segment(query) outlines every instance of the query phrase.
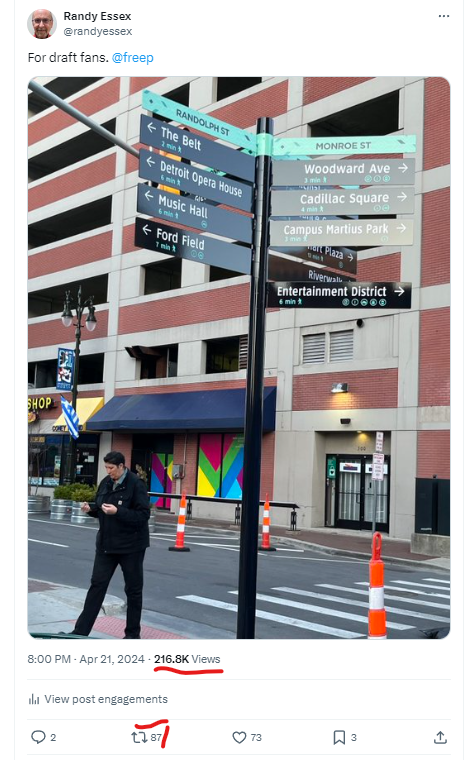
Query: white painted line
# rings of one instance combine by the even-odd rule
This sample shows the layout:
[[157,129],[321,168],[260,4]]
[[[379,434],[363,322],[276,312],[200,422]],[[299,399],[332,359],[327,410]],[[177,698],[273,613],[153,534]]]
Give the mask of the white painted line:
[[[425,601],[417,599],[410,599],[403,597],[385,594],[385,598],[394,601],[400,601],[404,603],[443,609],[450,610],[450,605]],[[334,590],[345,591],[350,593],[362,595],[367,598],[367,590],[355,589],[350,587],[346,587],[330,584],[315,584],[317,587],[326,588]],[[401,589],[395,589],[399,591]]]
[[52,525],[75,528],[93,530],[97,531],[98,527],[98,519],[96,526],[90,526],[77,524],[73,524],[69,522],[65,521],[55,521],[53,520],[49,521],[34,519],[29,519],[29,522],[36,522],[48,525]]
[[401,580],[395,580],[391,582],[393,583],[400,584],[408,586],[412,586],[424,588],[428,588],[438,590],[448,591],[450,589],[446,588],[440,587],[436,585],[421,583],[412,582]]
[[43,544],[54,546],[62,548],[70,548],[69,546],[51,542],[36,540],[37,539],[28,538],[28,541]]
[[[278,623],[316,632],[321,633],[339,638],[351,639],[358,638],[364,638],[364,635],[341,629],[334,628],[280,615],[275,614],[259,610],[256,610],[256,617]],[[200,604],[230,611],[237,612],[237,605],[232,604],[213,599],[204,598],[199,596],[190,595],[176,598]]]
[[[357,607],[369,608],[369,603],[342,597],[320,594],[314,592],[286,587],[274,587],[273,590],[296,595],[324,600]],[[447,617],[432,615],[425,613],[391,607],[385,607],[386,611],[392,614],[398,614],[404,616],[431,620],[437,622],[449,623],[449,618]]]
[[[255,599],[276,604],[315,613],[321,615],[325,615],[331,617],[335,617],[362,623],[368,626],[368,619],[367,615],[359,615],[339,610],[303,603],[262,594],[257,594]],[[390,622],[386,622],[387,627],[396,630],[411,630],[413,626]],[[237,591],[231,591],[228,593],[237,594]]]
[[[228,540],[238,540],[239,536],[215,535],[211,536],[199,534],[197,535],[187,534],[186,532],[185,537],[188,538],[200,538],[200,539],[204,538],[207,540],[213,539]],[[169,533],[157,533],[153,532],[151,535],[162,537],[160,536],[169,536]]]
[[[433,597],[437,598],[441,598],[450,599],[450,594],[444,594],[434,593],[426,591],[421,591],[416,589],[385,585],[384,588],[390,590],[398,592],[403,592],[417,595]],[[369,586],[369,582],[357,582],[356,581],[357,585]],[[405,582],[405,585],[408,585],[408,582]],[[418,585],[417,583],[412,585]]]
[[446,585],[450,586],[450,580],[446,580],[433,578],[425,578],[424,581],[428,581],[442,584],[446,584]]
[[300,553],[304,553],[304,550],[302,549],[297,549],[281,548],[277,547],[276,550],[276,551],[281,552],[289,552]]

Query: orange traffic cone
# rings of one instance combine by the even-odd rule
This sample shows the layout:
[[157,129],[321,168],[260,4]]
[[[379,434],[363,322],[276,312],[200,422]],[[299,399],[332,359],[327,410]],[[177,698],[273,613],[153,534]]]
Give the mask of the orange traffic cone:
[[169,547],[169,551],[189,552],[191,550],[189,548],[184,546],[185,521],[186,519],[186,491],[183,491],[181,496],[179,513],[178,520],[175,546]]
[[372,557],[370,563],[370,578],[369,601],[368,626],[368,639],[386,639],[386,612],[384,606],[384,563],[381,558],[382,535],[377,532],[373,534],[372,547]]
[[275,551],[276,549],[270,546],[270,507],[268,498],[268,494],[266,494],[266,499],[264,505],[263,523],[262,530],[262,543],[259,549],[263,551]]

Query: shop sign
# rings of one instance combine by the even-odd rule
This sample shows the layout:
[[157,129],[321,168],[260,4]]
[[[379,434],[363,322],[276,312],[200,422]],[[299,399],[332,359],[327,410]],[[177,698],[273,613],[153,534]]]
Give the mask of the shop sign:
[[28,412],[36,412],[50,409],[55,407],[55,401],[52,397],[46,396],[36,396],[28,398]]
[[344,472],[361,473],[361,463],[359,462],[342,462],[344,463],[340,463],[340,472]]

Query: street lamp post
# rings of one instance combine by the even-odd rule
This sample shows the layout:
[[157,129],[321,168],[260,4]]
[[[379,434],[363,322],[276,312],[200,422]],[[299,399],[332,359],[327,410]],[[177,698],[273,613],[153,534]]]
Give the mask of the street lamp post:
[[[74,369],[72,383],[72,397],[71,404],[76,412],[77,405],[80,349],[82,324],[82,318],[85,308],[89,309],[85,323],[85,327],[91,332],[95,329],[97,322],[95,315],[95,309],[92,296],[82,302],[81,286],[79,286],[76,303],[75,305],[71,302],[70,291],[66,291],[64,305],[64,310],[61,316],[62,323],[66,328],[74,324],[76,342],[74,360]],[[65,483],[71,483],[75,482],[77,463],[77,441],[70,435],[70,443],[66,466]],[[74,323],[72,309],[75,309],[77,321]]]

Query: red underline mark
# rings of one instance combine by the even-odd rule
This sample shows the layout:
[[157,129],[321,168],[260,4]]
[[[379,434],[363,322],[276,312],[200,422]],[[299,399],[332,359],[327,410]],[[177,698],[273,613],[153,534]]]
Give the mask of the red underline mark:
[[145,729],[154,728],[155,726],[170,722],[166,719],[161,719],[149,724],[144,725],[136,724],[135,723],[135,728],[138,729]]
[[154,668],[154,672],[161,671],[166,671],[175,673],[181,675],[191,675],[214,674],[221,674],[224,672],[223,669],[215,669],[197,670],[189,671],[181,670],[165,666],[159,666]]

